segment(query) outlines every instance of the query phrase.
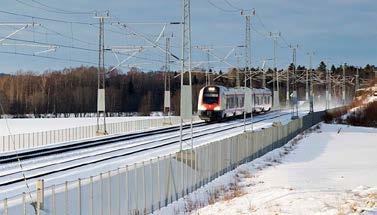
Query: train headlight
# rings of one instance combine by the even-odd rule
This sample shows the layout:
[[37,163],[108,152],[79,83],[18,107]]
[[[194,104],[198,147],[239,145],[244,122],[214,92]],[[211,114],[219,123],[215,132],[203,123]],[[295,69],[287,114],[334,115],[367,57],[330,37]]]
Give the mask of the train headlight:
[[212,92],[216,91],[216,88],[214,87],[210,87],[209,86],[208,91]]

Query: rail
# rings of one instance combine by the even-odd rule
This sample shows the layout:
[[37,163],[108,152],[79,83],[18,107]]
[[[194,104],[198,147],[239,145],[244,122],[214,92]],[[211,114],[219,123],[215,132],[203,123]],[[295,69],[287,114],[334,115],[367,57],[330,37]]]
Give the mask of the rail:
[[197,147],[192,150],[186,150],[151,159],[94,176],[73,181],[68,181],[63,184],[50,186],[43,188],[43,204],[35,204],[37,197],[37,191],[31,193],[31,200],[28,193],[3,200],[0,204],[0,212],[6,215],[11,214],[28,214],[43,211],[49,214],[143,214],[150,213],[173,202],[242,164],[257,158],[274,149],[281,147],[298,134],[321,121],[325,112],[317,112],[292,121],[285,125],[279,125],[252,132],[250,131]]

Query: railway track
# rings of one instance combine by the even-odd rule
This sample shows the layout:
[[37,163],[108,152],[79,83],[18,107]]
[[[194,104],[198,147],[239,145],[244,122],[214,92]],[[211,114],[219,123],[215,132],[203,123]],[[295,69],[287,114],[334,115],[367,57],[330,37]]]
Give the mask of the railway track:
[[[67,160],[31,168],[25,168],[23,172],[19,170],[12,171],[8,171],[4,174],[0,175],[0,187],[15,184],[24,181],[24,178],[20,175],[25,174],[27,180],[43,177],[49,175],[74,169],[81,167],[103,162],[110,160],[127,156],[154,149],[179,143],[179,134],[176,134],[169,137],[161,138],[156,140],[129,146],[129,144],[125,145],[124,147],[109,151],[96,153]],[[31,152],[23,155],[23,159],[28,159],[60,153],[89,147],[93,147],[106,144],[141,138],[147,136],[170,132],[175,132],[179,130],[179,126],[175,126],[170,128],[144,132],[139,134],[132,134],[103,139],[95,141],[89,141],[83,146],[77,146],[77,144],[66,146],[67,148],[63,146],[56,150],[52,150]],[[219,127],[207,128],[209,129],[194,131],[193,138],[197,138],[216,133],[220,133],[230,129],[238,128],[244,125],[237,119],[234,123],[226,124]],[[275,115],[252,121],[256,123],[280,117],[280,116],[287,115],[290,113],[279,115]],[[208,124],[202,123],[198,123],[193,127],[197,129]],[[190,137],[184,137],[183,141],[190,140]],[[189,128],[189,125],[185,125],[185,129]],[[52,170],[50,169],[55,166],[57,167]],[[248,126],[252,122],[247,122]],[[98,157],[102,157],[99,160]]]

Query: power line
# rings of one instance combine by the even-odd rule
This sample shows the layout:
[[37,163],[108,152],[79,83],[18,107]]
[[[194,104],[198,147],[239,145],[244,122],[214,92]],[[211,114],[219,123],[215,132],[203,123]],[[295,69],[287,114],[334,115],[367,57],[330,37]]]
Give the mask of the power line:
[[40,27],[53,33],[55,33],[55,34],[65,38],[74,40],[78,42],[84,43],[90,45],[97,45],[97,44],[86,41],[76,38],[72,36],[68,36],[63,34],[59,32],[49,28],[43,25],[40,25]]
[[268,34],[265,34],[256,29],[253,25],[251,25],[251,29],[258,34],[265,38],[269,39],[269,38]]
[[[42,10],[47,12],[63,14],[71,14],[69,15],[76,14],[90,14],[95,12],[78,12],[68,11],[57,8],[52,7],[40,2],[36,0],[31,0],[31,1],[40,5],[44,7],[39,7],[29,3],[25,2],[21,0],[14,0],[19,3],[27,6],[33,8]],[[47,8],[42,8],[45,7]],[[48,8],[50,9],[45,9]]]
[[232,8],[236,10],[240,11],[243,10],[239,8],[230,3],[228,0],[224,0],[226,3],[228,5]]
[[269,29],[267,29],[266,25],[264,23],[258,13],[256,13],[256,16],[258,20],[259,21],[266,32],[270,32]]
[[289,44],[290,45],[287,41],[283,35],[281,35],[281,38],[288,48]]
[[94,65],[97,65],[97,63],[95,63],[87,61],[81,60],[75,60],[63,58],[52,57],[50,56],[36,55],[27,53],[19,52],[1,51],[0,50],[0,54],[7,54],[24,56],[35,57],[49,59],[60,61],[71,62],[82,63]]
[[238,8],[237,10],[228,10],[220,7],[215,4],[209,0],[207,0],[208,3],[214,7],[224,12],[231,13],[239,12]]
[[21,17],[25,17],[35,19],[49,21],[63,23],[70,24],[70,23],[83,25],[87,25],[91,26],[94,25],[98,25],[98,23],[81,22],[77,21],[70,21],[58,19],[47,18],[43,17],[29,15],[6,11],[0,10],[0,13],[12,15]]
[[[46,4],[36,0],[30,0],[33,2],[40,5],[50,9],[54,10],[56,11],[52,11],[50,12],[65,14],[92,14],[96,11],[89,11],[85,12],[81,11],[71,11],[58,8],[50,6]],[[45,9],[43,9],[47,11],[49,10]]]
[[97,52],[99,51],[95,49],[85,48],[86,47],[71,46],[62,44],[52,43],[43,42],[30,40],[21,39],[11,38],[7,38],[7,40],[9,40],[21,42],[25,42],[38,44],[43,45],[48,45],[60,47],[66,48],[70,48],[79,50],[95,52]]

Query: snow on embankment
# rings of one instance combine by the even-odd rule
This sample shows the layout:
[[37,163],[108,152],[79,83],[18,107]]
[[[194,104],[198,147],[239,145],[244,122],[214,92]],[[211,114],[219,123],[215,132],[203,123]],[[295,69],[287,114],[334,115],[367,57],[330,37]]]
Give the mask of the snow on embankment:
[[355,127],[343,125],[333,125],[321,124],[321,128],[313,130],[299,136],[283,147],[275,150],[258,159],[243,165],[212,182],[186,197],[156,212],[156,214],[176,214],[190,212],[194,214],[316,214],[377,214],[377,129]]
[[[11,119],[0,119],[0,136],[4,136],[9,135],[7,124],[7,122],[12,134],[28,133],[35,132],[64,129],[78,127],[83,126],[87,126],[96,125],[98,118],[92,117],[90,118],[33,118]],[[107,123],[117,123],[129,121],[133,121],[147,119],[154,119],[160,117],[108,117],[106,119]]]

